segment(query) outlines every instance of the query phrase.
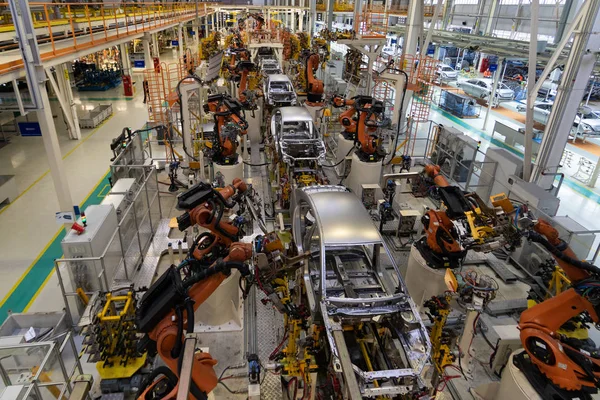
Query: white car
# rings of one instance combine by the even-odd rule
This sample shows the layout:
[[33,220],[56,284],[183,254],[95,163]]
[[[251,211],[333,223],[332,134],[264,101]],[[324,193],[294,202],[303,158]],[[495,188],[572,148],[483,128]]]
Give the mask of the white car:
[[[538,102],[534,104],[533,113],[533,120],[541,124],[546,125],[552,108],[553,102]],[[517,111],[522,112],[526,112],[526,105],[519,104],[517,107]]]
[[573,125],[578,128],[577,131],[578,133],[588,135],[600,135],[600,119],[599,112],[588,109],[584,109],[582,113],[578,113],[575,118]]
[[440,79],[445,81],[456,80],[458,77],[458,71],[454,70],[453,68],[446,64],[440,64],[436,69],[435,74],[436,76],[440,76]]
[[[463,90],[468,95],[488,101],[491,95],[493,86],[493,80],[488,78],[483,78],[481,79],[471,79],[457,82],[457,86]],[[499,82],[498,85],[495,96],[495,103],[513,100],[515,94],[513,90],[503,83]]]

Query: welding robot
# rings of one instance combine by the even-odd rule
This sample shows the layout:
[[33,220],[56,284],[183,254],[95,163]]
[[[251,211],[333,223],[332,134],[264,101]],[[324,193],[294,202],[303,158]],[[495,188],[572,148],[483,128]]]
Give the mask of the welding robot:
[[441,173],[440,167],[436,165],[426,165],[421,175],[419,184],[413,182],[413,187],[419,185],[427,188],[426,192],[439,200],[441,204],[440,209],[428,209],[421,219],[425,234],[411,248],[405,280],[407,287],[417,306],[421,307],[425,301],[445,291],[444,275],[446,268],[455,269],[461,267],[468,251],[489,252],[504,247],[511,249],[520,244],[520,236],[512,223],[511,214],[515,213],[512,203],[504,194],[495,196],[492,200],[493,208],[487,206],[476,193],[466,193],[457,186],[451,185]]
[[332,105],[337,108],[351,106],[339,115],[339,123],[344,127],[343,136],[346,140],[352,140],[359,148],[356,154],[364,162],[375,162],[380,161],[385,156],[385,152],[382,147],[382,139],[374,133],[385,123],[383,119],[385,108],[382,101],[377,100],[370,96],[359,95],[350,99],[346,99],[335,94],[332,99]]
[[[244,232],[237,218],[231,222],[223,217],[223,213],[243,201],[247,187],[244,181],[236,178],[232,184],[220,190],[212,188],[209,184],[200,183],[178,196],[178,209],[186,211],[176,219],[181,232],[194,225],[207,230],[196,237],[185,260],[177,266],[173,265],[149,288],[140,301],[136,313],[137,330],[145,335],[139,350],[158,354],[167,366],[155,369],[142,386],[139,400],[175,399],[177,395],[179,374],[183,357],[184,328],[190,334],[194,330],[194,313],[213,293],[234,269],[238,269],[243,277],[249,275],[249,267],[244,263],[252,257],[252,244],[239,242]],[[217,362],[208,353],[196,352],[191,373],[190,399],[202,400],[207,398],[206,394],[216,387],[218,380],[213,368]]]
[[316,72],[320,64],[320,57],[318,53],[309,53],[305,58],[306,89],[307,97],[307,104],[314,107],[323,105],[324,87],[323,81],[316,78]]
[[[526,310],[521,314],[519,324],[520,336],[525,352],[513,356],[513,363],[524,375],[542,399],[591,399],[591,395],[597,393],[600,386],[600,355],[596,346],[588,335],[588,324],[598,326],[600,307],[600,268],[587,262],[579,260],[567,243],[560,239],[558,231],[546,221],[540,219],[523,234],[527,239],[540,244],[549,251],[571,282],[571,288]],[[524,226],[523,219],[531,226],[531,221],[524,217],[518,224]],[[508,366],[503,376],[507,374]],[[518,396],[512,399],[519,400]]]

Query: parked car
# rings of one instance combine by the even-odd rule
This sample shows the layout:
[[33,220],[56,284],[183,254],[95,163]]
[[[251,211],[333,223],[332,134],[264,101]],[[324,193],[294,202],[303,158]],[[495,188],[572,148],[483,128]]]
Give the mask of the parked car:
[[[471,79],[457,82],[457,86],[463,90],[467,94],[473,97],[483,99],[487,101],[491,95],[493,86],[493,79],[482,78],[484,79]],[[499,82],[498,85],[495,96],[496,97],[495,102],[500,102],[513,100],[515,94],[513,90],[503,83]]]
[[268,106],[280,107],[297,105],[297,96],[290,79],[287,75],[279,74],[274,74],[268,76],[265,80],[264,87],[265,101]]
[[450,66],[446,64],[440,64],[436,69],[435,74],[436,76],[440,76],[441,80],[448,81],[452,80],[456,80],[458,77],[458,71],[455,70]]
[[586,107],[584,109],[582,106],[581,112],[576,115],[573,126],[579,129],[576,131],[580,134],[584,134],[590,136],[595,136],[600,135],[600,112],[598,111],[592,110]]
[[[552,108],[553,102],[536,102],[533,109],[533,117],[535,121],[541,124],[546,125]],[[526,105],[520,104],[517,107],[517,111],[522,112],[526,112]]]

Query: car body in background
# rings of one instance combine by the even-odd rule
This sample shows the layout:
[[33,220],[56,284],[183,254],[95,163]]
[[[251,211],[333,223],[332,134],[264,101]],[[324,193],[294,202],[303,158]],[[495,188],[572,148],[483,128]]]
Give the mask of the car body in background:
[[575,118],[573,126],[577,128],[576,132],[580,135],[582,134],[588,136],[600,136],[600,111],[594,110],[588,107],[580,107],[579,111]]
[[284,162],[290,165],[295,165],[301,162],[308,166],[311,162],[320,165],[324,163],[326,152],[324,143],[320,134],[313,121],[313,117],[305,107],[297,106],[282,107],[275,110],[271,119],[271,131],[275,139],[275,146],[277,152]]
[[440,77],[441,80],[447,81],[456,80],[458,77],[458,72],[449,65],[445,64],[442,64],[438,65],[435,71],[435,75]]
[[[534,121],[546,126],[552,108],[553,102],[535,102],[533,110],[533,117]],[[520,103],[517,107],[517,111],[522,113],[526,112],[526,105]]]
[[[493,80],[488,78],[475,78],[457,82],[457,86],[470,96],[488,101],[491,96],[493,85]],[[495,96],[495,103],[506,101],[510,101],[514,99],[515,94],[513,90],[503,83],[499,81]]]
[[[600,111],[592,109],[583,105],[579,109],[573,123],[576,135],[596,136],[600,136]],[[533,115],[534,121],[544,125],[546,125],[548,121],[552,108],[554,102],[536,102],[533,109]],[[526,110],[526,106],[520,103],[517,107],[517,111],[524,113]]]
[[279,107],[294,106],[298,104],[297,96],[290,78],[286,75],[280,74],[274,74],[266,77],[264,85],[264,89],[265,101],[268,106]]

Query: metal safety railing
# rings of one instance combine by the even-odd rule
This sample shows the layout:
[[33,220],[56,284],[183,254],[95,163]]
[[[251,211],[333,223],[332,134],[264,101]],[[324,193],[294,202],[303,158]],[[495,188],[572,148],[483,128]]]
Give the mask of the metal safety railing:
[[[205,7],[198,7],[193,3],[168,2],[118,3],[69,3],[31,2],[30,6],[35,29],[39,28],[38,43],[42,59],[47,60],[57,56],[62,56],[103,44],[109,45],[112,41],[158,28],[172,26],[180,22],[186,22],[200,16],[205,15]],[[23,61],[20,57],[0,63],[0,74],[22,67]],[[4,13],[0,21],[0,33],[14,31],[14,25],[9,13]],[[8,43],[0,46],[0,51],[18,49],[17,43]],[[8,10],[8,3],[0,3],[0,9]],[[214,3],[207,3],[211,8],[206,11],[209,15],[213,10]]]
[[82,291],[90,298],[96,291],[108,291],[119,285],[129,285],[135,282],[136,275],[139,271],[162,216],[162,210],[159,193],[159,184],[156,167],[146,165],[122,165],[118,167],[111,167],[111,171],[118,168],[121,176],[141,176],[137,191],[127,200],[129,203],[123,214],[118,217],[119,221],[103,251],[97,256],[55,259],[55,268],[69,318],[74,326],[79,322],[83,315],[86,305],[81,295]]
[[47,341],[17,344],[0,348],[0,391],[10,386],[19,385],[23,387],[17,398],[22,399],[36,398],[41,399],[66,399],[73,389],[72,380],[76,374],[82,374],[83,372],[73,338],[73,331],[69,329],[61,334],[64,340]]

